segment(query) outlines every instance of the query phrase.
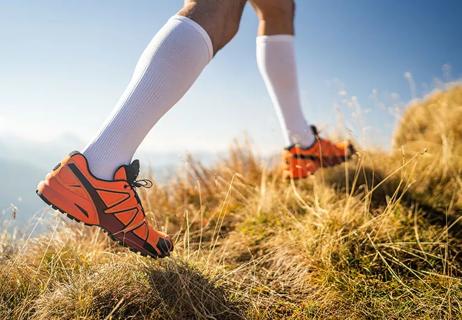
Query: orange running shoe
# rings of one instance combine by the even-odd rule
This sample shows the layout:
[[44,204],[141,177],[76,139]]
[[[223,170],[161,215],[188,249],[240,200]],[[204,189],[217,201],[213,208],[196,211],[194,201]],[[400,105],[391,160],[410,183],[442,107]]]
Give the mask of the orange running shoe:
[[298,145],[293,145],[286,148],[284,155],[285,165],[284,170],[287,177],[293,179],[298,179],[305,178],[321,168],[334,166],[344,162],[350,158],[356,152],[353,146],[350,142],[333,143],[328,140],[323,139],[319,137],[318,131],[315,126],[310,126],[315,136],[315,142],[310,147],[304,148]]
[[150,257],[166,257],[173,249],[173,245],[169,237],[165,234],[155,230],[146,222],[143,206],[134,188],[153,184],[148,180],[135,181],[139,173],[139,161],[135,160],[129,165],[123,165],[116,170],[113,181],[98,179],[90,172],[86,158],[78,152],[72,152],[47,175],[44,181],[40,182],[37,188],[37,194],[49,205],[65,214],[70,218],[91,226],[98,226],[108,233],[111,238],[134,251]]

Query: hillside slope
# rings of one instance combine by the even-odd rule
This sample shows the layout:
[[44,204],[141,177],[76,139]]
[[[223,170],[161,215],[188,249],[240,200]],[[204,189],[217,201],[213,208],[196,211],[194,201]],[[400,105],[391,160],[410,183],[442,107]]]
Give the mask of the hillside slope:
[[141,257],[114,245],[100,232],[57,217],[48,234],[36,239],[16,239],[5,232],[0,239],[0,318],[19,319],[291,319],[424,319],[457,318],[462,316],[462,200],[461,192],[462,154],[460,150],[462,114],[462,87],[454,87],[410,106],[395,136],[396,149],[388,154],[362,151],[348,165],[321,171],[305,181],[293,182],[284,180],[278,166],[264,163],[245,146],[236,145],[220,165],[205,167],[191,159],[189,168],[166,186],[157,186],[141,194],[150,219],[175,235],[176,251],[171,258],[156,261]]

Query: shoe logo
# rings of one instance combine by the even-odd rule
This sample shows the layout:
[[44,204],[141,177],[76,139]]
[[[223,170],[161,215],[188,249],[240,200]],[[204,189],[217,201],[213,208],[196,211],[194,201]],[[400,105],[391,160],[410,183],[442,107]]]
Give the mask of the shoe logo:
[[[96,190],[81,172],[77,167],[75,164],[71,163],[72,164],[68,164],[69,168],[80,181],[83,185],[89,194],[92,200],[95,205],[98,212],[98,214],[104,214],[107,207],[104,202],[99,195]],[[80,211],[81,210],[83,209],[79,207]],[[88,213],[85,214],[88,216]]]

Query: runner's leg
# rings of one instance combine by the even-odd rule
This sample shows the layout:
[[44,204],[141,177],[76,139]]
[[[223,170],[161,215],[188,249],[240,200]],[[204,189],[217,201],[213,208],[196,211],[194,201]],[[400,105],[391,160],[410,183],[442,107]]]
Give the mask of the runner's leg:
[[299,144],[305,147],[312,145],[315,139],[314,135],[303,114],[298,84],[294,44],[294,21],[295,5],[293,0],[250,0],[259,18],[259,27],[257,41],[257,60],[258,66],[266,85],[280,122],[287,145]]
[[133,75],[125,91],[116,105],[112,114],[106,121],[95,138],[88,144],[83,153],[88,160],[91,171],[96,177],[112,180],[115,169],[124,164],[129,164],[136,150],[150,130],[156,123],[188,90],[216,52],[228,43],[237,32],[245,0],[222,1],[210,0],[187,0],[179,13],[171,18],[154,37],[141,56]]

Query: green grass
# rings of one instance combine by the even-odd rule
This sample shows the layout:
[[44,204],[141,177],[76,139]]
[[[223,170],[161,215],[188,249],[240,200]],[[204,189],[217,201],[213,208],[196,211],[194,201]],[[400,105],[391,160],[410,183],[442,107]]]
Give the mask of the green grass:
[[395,135],[393,151],[388,153],[362,150],[354,160],[344,166],[322,170],[305,181],[291,182],[283,180],[280,168],[263,162],[246,146],[234,145],[227,158],[215,166],[205,167],[191,159],[189,169],[164,186],[157,186],[141,194],[149,219],[158,226],[165,226],[174,237],[177,249],[171,258],[156,260],[141,257],[111,243],[102,232],[59,218],[52,223],[50,232],[31,240],[4,233],[0,238],[0,318],[10,319],[320,319],[454,319],[462,317],[462,148],[462,87],[454,87],[445,92],[439,92],[409,107]]

